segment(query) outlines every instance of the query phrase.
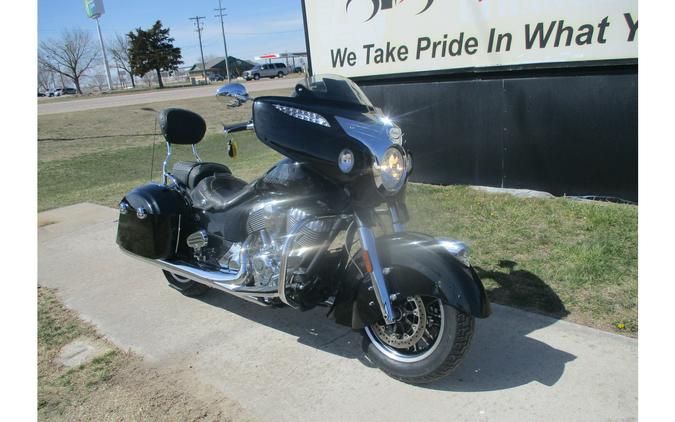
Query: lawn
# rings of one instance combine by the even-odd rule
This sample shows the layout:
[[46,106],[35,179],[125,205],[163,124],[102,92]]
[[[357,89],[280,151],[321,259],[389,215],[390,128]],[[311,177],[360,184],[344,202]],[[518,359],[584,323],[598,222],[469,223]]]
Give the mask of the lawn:
[[[408,189],[408,203],[411,213],[409,229],[464,240],[472,249],[472,262],[483,279],[492,301],[632,336],[638,333],[637,298],[637,206],[575,201],[567,199],[526,199],[477,191],[465,186],[444,187],[410,183]],[[242,121],[250,118],[250,107],[227,109],[215,97],[189,100],[40,116],[38,124],[38,203],[41,210],[87,201],[112,206],[131,188],[150,179],[158,180],[166,148],[160,138],[155,136],[155,111],[170,106],[186,107],[200,113],[207,121],[208,129],[206,138],[199,146],[200,155],[207,160],[225,163],[242,179],[253,180],[281,156],[267,148],[250,133],[236,135],[239,151],[237,159],[228,158],[226,151],[226,140],[220,129],[220,123]],[[188,147],[175,147],[174,159],[187,159],[190,155]],[[256,94],[286,95],[288,90]]]

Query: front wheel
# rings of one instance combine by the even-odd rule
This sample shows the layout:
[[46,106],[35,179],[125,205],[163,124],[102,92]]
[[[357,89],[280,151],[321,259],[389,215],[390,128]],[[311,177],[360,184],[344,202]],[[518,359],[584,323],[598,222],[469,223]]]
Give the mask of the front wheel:
[[190,297],[198,297],[203,295],[207,293],[210,289],[206,286],[190,279],[185,277],[180,276],[176,274],[163,270],[163,273],[170,285],[184,295]]
[[395,304],[396,322],[386,326],[383,321],[365,327],[364,346],[368,357],[382,370],[393,378],[412,384],[426,384],[437,380],[447,375],[458,367],[469,347],[474,331],[474,320],[472,316],[459,311],[452,307],[444,304],[437,298],[431,297],[411,296]]

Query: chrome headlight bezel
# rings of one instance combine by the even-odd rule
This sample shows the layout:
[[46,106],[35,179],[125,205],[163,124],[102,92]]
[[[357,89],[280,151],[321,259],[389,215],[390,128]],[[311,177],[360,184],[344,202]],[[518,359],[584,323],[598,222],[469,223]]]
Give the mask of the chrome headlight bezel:
[[[398,193],[405,184],[407,179],[408,173],[407,155],[404,149],[395,144],[388,147],[384,152],[381,157],[374,157],[372,168],[373,175],[377,188],[386,194],[392,195]],[[396,157],[393,161],[388,157]]]

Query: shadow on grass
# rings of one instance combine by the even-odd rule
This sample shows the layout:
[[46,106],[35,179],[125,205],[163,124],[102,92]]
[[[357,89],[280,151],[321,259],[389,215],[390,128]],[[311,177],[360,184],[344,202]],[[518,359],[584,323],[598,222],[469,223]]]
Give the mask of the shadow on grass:
[[[564,373],[566,363],[574,360],[576,356],[529,337],[528,334],[552,324],[555,320],[544,316],[525,313],[508,307],[494,306],[490,318],[477,320],[476,331],[471,346],[462,365],[445,379],[423,387],[446,391],[494,391],[517,387],[536,381],[548,386],[554,385]],[[378,370],[364,355],[364,338],[360,332],[336,324],[325,316],[328,308],[317,308],[303,313],[289,308],[264,308],[215,290],[198,300],[236,314],[244,318],[296,337],[301,344],[348,359],[356,359],[373,370]],[[513,266],[507,266],[507,272],[483,272],[483,276],[495,278],[505,292],[515,293],[523,279],[528,289],[535,289],[539,294],[540,300],[562,313],[566,312],[559,299],[554,299],[555,293],[534,275],[526,271],[513,271]]]
[[562,301],[558,296],[543,280],[533,273],[525,270],[515,269],[518,265],[515,261],[501,260],[497,264],[504,271],[486,270],[480,267],[474,267],[481,280],[489,279],[493,280],[500,286],[487,292],[491,301],[506,304],[531,311],[541,313],[557,318],[563,318],[569,314]]

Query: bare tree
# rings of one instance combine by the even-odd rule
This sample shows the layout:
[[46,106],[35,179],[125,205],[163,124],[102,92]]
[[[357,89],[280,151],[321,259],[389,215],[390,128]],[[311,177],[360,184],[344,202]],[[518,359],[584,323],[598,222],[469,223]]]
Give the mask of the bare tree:
[[146,83],[148,87],[152,87],[153,83],[157,82],[157,77],[155,73],[151,72],[148,72],[140,77]]
[[80,85],[80,81],[83,76],[92,65],[97,62],[99,53],[93,42],[89,33],[80,29],[73,30],[65,30],[62,34],[60,39],[55,39],[41,42],[39,46],[38,59],[39,64],[49,71],[58,73],[72,80],[78,93],[82,94]]
[[105,74],[106,73],[97,72],[92,76],[90,77],[91,81],[91,85],[95,87],[100,92],[102,92],[107,86],[107,78]]
[[114,39],[108,44],[110,45],[109,50],[118,68],[123,70],[130,75],[132,87],[135,88],[135,82],[129,59],[129,50],[130,46],[129,39],[126,35],[122,35],[116,34]]
[[46,93],[50,90],[50,83],[53,79],[52,73],[43,66],[38,64],[38,74],[37,72],[38,80],[38,91]]

